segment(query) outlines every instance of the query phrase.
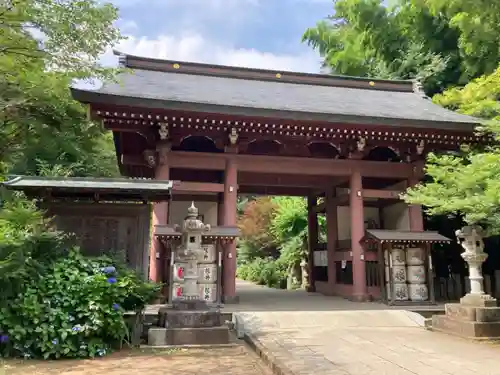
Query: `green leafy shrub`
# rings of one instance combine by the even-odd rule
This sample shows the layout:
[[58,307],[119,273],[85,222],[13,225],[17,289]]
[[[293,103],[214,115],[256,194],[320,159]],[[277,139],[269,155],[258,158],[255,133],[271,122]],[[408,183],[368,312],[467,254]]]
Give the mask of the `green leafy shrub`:
[[269,258],[268,259],[258,258],[251,262],[239,266],[237,272],[237,276],[242,279],[254,282],[260,285],[264,285],[275,288],[286,288],[286,264],[280,261]]
[[0,350],[4,356],[17,356],[40,358],[68,358],[101,356],[126,342],[129,334],[123,315],[126,310],[136,310],[157,296],[159,285],[144,282],[132,271],[114,267],[111,259],[105,257],[97,258],[84,258],[77,249],[71,249],[65,257],[59,259],[48,265],[43,275],[25,279],[23,290],[7,303],[0,307]]

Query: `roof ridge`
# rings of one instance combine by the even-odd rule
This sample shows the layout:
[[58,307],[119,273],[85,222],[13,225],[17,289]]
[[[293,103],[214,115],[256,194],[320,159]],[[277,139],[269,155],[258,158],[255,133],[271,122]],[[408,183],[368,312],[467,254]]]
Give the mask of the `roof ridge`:
[[193,62],[146,57],[127,54],[114,50],[114,54],[119,56],[119,62],[122,67],[134,69],[212,76],[240,79],[279,82],[325,86],[361,88],[372,90],[394,91],[401,92],[414,92],[414,80],[393,80],[376,78],[358,77],[342,75],[298,72],[283,70],[262,69]]

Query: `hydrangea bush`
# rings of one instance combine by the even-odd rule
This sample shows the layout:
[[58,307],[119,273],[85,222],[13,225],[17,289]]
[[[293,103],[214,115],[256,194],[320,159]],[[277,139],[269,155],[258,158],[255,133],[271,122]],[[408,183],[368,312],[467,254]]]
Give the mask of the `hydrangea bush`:
[[0,309],[0,353],[4,356],[11,356],[29,358],[69,358],[102,356],[127,342],[129,333],[123,314],[127,311],[142,309],[144,305],[156,298],[160,290],[160,285],[143,281],[136,273],[112,262],[111,258],[85,258],[76,248],[69,251],[67,255],[54,261],[44,271],[42,276],[34,272],[32,277],[25,278],[21,291],[8,301],[3,300]]

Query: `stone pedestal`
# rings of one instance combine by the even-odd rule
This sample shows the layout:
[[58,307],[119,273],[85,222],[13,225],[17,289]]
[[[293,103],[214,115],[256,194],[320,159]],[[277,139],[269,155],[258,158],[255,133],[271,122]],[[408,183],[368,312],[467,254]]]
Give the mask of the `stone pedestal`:
[[496,307],[479,307],[462,304],[449,304],[445,305],[445,315],[435,315],[432,319],[432,329],[445,332],[468,338],[479,339],[495,339],[500,338],[500,308]]
[[229,343],[229,327],[223,324],[220,309],[216,307],[211,307],[204,301],[174,301],[172,306],[160,309],[159,314],[159,328],[150,329],[148,333],[148,344],[152,346],[177,345],[183,346],[198,345],[220,345]]
[[483,233],[481,228],[476,226],[468,226],[456,232],[459,242],[465,250],[462,256],[469,266],[470,292],[460,299],[460,303],[445,305],[445,315],[433,316],[432,325],[432,329],[454,334],[464,337],[478,339],[496,339],[500,338],[500,308],[498,307],[497,300],[484,292],[481,268],[482,263],[486,260],[487,256],[484,252],[484,245],[482,239]]

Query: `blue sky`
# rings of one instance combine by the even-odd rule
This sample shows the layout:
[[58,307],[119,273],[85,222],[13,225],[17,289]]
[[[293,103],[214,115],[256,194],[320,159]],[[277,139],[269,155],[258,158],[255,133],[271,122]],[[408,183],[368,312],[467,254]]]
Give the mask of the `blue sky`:
[[[124,52],[144,56],[258,68],[263,68],[309,72],[318,72],[320,68],[320,58],[311,48],[301,42],[301,36],[305,29],[331,13],[333,8],[331,0],[111,0],[120,10],[120,18],[117,24],[128,39],[115,48]],[[102,57],[105,64],[114,64],[116,60],[109,51]]]

